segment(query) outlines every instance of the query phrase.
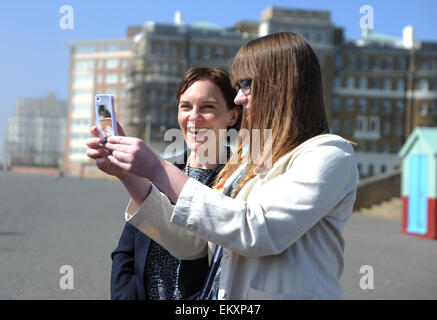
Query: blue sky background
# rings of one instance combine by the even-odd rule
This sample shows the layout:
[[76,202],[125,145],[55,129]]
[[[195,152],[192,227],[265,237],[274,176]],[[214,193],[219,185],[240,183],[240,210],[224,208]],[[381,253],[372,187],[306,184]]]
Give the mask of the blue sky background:
[[[413,25],[416,29],[416,35],[419,40],[428,40],[437,41],[437,0],[427,0],[404,1],[396,0],[302,0],[298,1],[284,0],[222,0],[218,1],[208,0],[160,0],[156,1],[144,0],[92,0],[88,1],[78,0],[41,0],[37,1],[27,0],[12,0],[0,3],[0,41],[1,45],[0,56],[0,159],[2,156],[3,144],[8,118],[12,115],[18,98],[44,96],[51,90],[61,98],[66,99],[68,90],[69,50],[65,43],[69,41],[126,37],[126,26],[142,24],[147,21],[152,21],[172,23],[175,10],[184,11],[184,19],[187,24],[199,21],[207,21],[226,27],[230,27],[239,20],[259,20],[262,11],[271,5],[283,7],[330,10],[333,23],[344,28],[346,37],[352,39],[359,38],[361,33],[359,22],[362,16],[359,12],[361,5],[371,5],[374,9],[374,31],[398,37],[402,37],[402,28],[407,25]],[[74,10],[74,30],[63,30],[58,26],[61,15],[58,11],[62,5],[71,5]]]

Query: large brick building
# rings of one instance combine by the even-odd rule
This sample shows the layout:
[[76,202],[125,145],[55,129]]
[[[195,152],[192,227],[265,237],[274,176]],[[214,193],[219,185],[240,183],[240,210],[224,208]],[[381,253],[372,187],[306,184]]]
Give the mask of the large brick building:
[[356,142],[356,155],[361,177],[391,170],[399,166],[398,150],[416,126],[437,126],[437,43],[421,42],[414,39],[414,30],[410,27],[405,28],[403,39],[365,31],[361,39],[351,41],[344,38],[342,28],[333,24],[330,11],[322,10],[299,10],[287,8],[270,7],[263,11],[259,21],[241,20],[229,29],[207,23],[184,24],[181,13],[176,13],[174,25],[149,21],[142,26],[128,27],[128,38],[113,41],[122,43],[124,48],[117,51],[107,50],[110,44],[101,41],[72,43],[69,109],[68,108],[66,163],[70,171],[76,172],[87,163],[83,142],[90,124],[94,121],[91,104],[93,95],[99,92],[116,93],[119,114],[128,134],[144,138],[156,151],[162,151],[164,131],[177,127],[177,103],[175,97],[178,83],[186,70],[193,66],[220,66],[228,69],[237,50],[244,43],[259,36],[282,31],[298,32],[308,40],[317,53],[322,69],[325,94],[326,109],[332,132]]

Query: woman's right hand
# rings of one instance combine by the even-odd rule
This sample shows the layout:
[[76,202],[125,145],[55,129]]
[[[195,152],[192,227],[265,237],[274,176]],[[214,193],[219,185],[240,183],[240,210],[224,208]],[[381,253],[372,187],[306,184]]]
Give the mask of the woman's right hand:
[[[89,158],[96,160],[96,165],[99,169],[107,174],[120,178],[125,175],[127,171],[112,163],[108,158],[111,153],[110,151],[100,144],[102,139],[99,136],[97,126],[92,126],[90,131],[94,138],[87,139],[86,144],[89,148],[86,153]],[[118,131],[120,136],[125,136],[124,130],[117,121]]]

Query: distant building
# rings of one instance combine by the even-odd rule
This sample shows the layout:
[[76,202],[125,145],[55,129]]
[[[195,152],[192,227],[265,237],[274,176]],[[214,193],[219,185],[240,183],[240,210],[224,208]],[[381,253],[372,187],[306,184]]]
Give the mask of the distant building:
[[64,150],[66,113],[66,101],[57,99],[55,93],[51,93],[43,98],[22,98],[18,100],[17,106],[13,115],[9,120],[5,142],[5,152],[8,158],[9,165],[16,166],[33,166],[56,167],[61,164]]
[[95,122],[94,96],[99,93],[114,94],[117,117],[122,118],[125,111],[125,93],[123,89],[126,82],[126,69],[132,58],[132,38],[119,39],[84,41],[73,42],[69,43],[71,53],[69,91],[67,119],[67,132],[65,142],[65,156],[64,169],[72,175],[81,175],[85,167],[90,166],[90,160],[86,155],[86,147],[85,140],[90,137],[90,128]]
[[176,94],[178,85],[184,73],[193,66],[217,66],[229,70],[233,58],[236,52],[247,40],[249,36],[243,36],[239,31],[228,29],[209,23],[203,22],[185,25],[180,14],[176,13],[175,24],[169,24],[149,22],[142,27],[141,31],[135,38],[135,44],[133,48],[134,58],[132,63],[127,72],[127,102],[128,107],[124,121],[127,134],[143,138],[159,149],[159,144],[162,145],[164,132],[170,128],[178,128]]
[[337,44],[334,66],[333,92],[332,111],[332,131],[346,138],[357,142],[356,154],[360,175],[365,176],[381,173],[397,168],[400,164],[398,153],[402,145],[413,129],[418,126],[437,126],[437,51],[434,45],[418,42],[412,37],[413,31],[409,32],[407,26],[403,40],[381,34],[365,32],[360,40]]
[[[332,132],[358,143],[355,149],[359,170],[362,177],[392,170],[400,165],[397,152],[416,126],[437,126],[437,43],[416,41],[413,27],[406,27],[402,39],[364,30],[362,38],[354,41],[344,39],[344,30],[332,24],[330,11],[269,7],[261,13],[260,21],[241,20],[228,29],[206,22],[184,24],[182,12],[176,12],[174,24],[148,22],[141,26],[128,26],[126,39],[70,43],[71,50],[70,95],[68,105],[66,168],[73,174],[81,174],[83,166],[90,163],[85,154],[86,150],[84,143],[94,119],[92,103],[93,95],[100,92],[115,93],[118,117],[123,122],[126,134],[143,138],[155,151],[162,152],[164,146],[163,137],[166,130],[178,127],[176,93],[178,84],[183,74],[192,66],[218,66],[229,70],[233,58],[241,45],[260,36],[283,31],[300,33],[312,46],[318,57],[322,70],[327,116]],[[119,50],[111,50],[111,41],[118,42]]]
[[[332,86],[333,59],[335,51],[334,42],[336,29],[330,20],[330,15],[329,11],[305,10],[294,10],[279,8],[269,8],[262,13],[261,22],[249,21],[244,20],[236,23],[232,28],[225,28],[209,23],[203,22],[185,25],[177,12],[174,24],[168,24],[152,22],[146,23],[135,39],[133,64],[129,67],[127,75],[128,82],[126,86],[128,110],[125,114],[126,131],[130,134],[147,140],[152,146],[163,141],[163,133],[169,128],[177,128],[177,102],[175,98],[177,87],[183,74],[192,66],[218,66],[229,70],[234,56],[240,47],[249,40],[257,38],[260,34],[283,31],[293,31],[301,33],[312,42],[321,62],[325,84],[328,88]],[[327,90],[326,99],[331,102],[331,90]]]

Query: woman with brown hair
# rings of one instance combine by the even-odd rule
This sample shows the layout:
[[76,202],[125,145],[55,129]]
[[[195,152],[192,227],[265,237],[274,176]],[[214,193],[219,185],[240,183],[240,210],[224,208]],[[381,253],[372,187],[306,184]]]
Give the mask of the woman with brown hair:
[[[209,254],[212,258],[214,283],[207,296],[220,299],[337,299],[343,297],[339,281],[343,268],[343,226],[351,215],[358,181],[358,172],[352,146],[339,136],[329,134],[324,108],[321,72],[317,57],[310,46],[300,35],[293,33],[278,33],[256,39],[246,44],[238,52],[232,65],[231,79],[238,91],[235,103],[244,106],[242,127],[248,139],[241,139],[237,151],[220,173],[214,191],[182,174],[172,165],[164,161],[146,146],[126,137],[111,137],[107,146],[113,153],[107,158],[113,164],[151,181],[141,197],[135,193],[126,211],[126,219],[176,256],[185,259],[195,259]],[[260,130],[268,133],[259,135]]]
[[[167,160],[181,170],[187,175],[208,186],[212,185],[218,173],[223,167],[230,155],[230,148],[224,143],[220,144],[211,140],[206,142],[204,138],[210,132],[217,134],[222,130],[238,129],[241,122],[241,116],[240,107],[234,104],[234,99],[236,92],[230,81],[229,75],[225,70],[218,68],[195,67],[187,71],[179,85],[176,97],[178,104],[178,120],[187,148],[184,153]],[[208,269],[208,260],[206,256],[193,260],[180,260],[170,255],[165,249],[129,223],[126,223],[116,249],[112,252],[111,289],[111,299],[148,300],[191,299],[197,296],[204,282]],[[110,153],[99,145],[100,139],[90,139],[88,155],[97,160],[101,169],[106,173],[117,176],[125,185],[133,185],[137,191],[147,187],[147,182],[143,178],[130,174],[125,170],[113,165],[105,157]],[[211,150],[216,157],[210,164],[202,159],[206,150]],[[95,126],[91,131],[97,138],[97,132]],[[218,160],[221,155],[225,160],[221,165]],[[118,130],[124,135],[121,125]]]

